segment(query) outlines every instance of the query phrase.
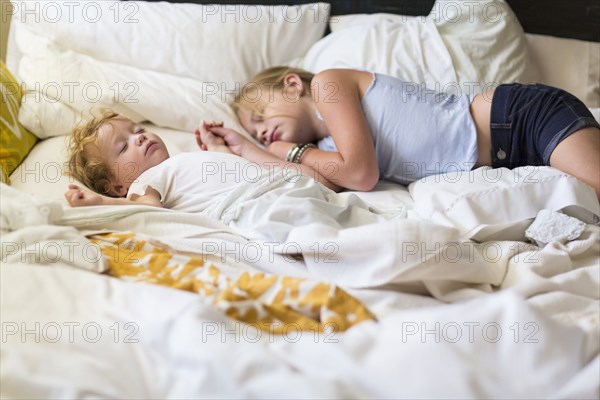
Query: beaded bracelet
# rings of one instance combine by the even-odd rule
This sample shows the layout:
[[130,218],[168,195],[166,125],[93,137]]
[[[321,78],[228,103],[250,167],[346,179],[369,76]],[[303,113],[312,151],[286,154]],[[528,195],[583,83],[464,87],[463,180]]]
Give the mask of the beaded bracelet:
[[294,160],[302,145],[300,144],[293,144],[295,145],[291,147],[288,152],[285,159],[286,162],[293,162],[293,160]]
[[303,144],[300,148],[298,152],[293,160],[294,163],[300,163],[302,155],[304,154],[307,149],[312,148],[316,148],[316,146],[314,144],[310,143],[306,144]]

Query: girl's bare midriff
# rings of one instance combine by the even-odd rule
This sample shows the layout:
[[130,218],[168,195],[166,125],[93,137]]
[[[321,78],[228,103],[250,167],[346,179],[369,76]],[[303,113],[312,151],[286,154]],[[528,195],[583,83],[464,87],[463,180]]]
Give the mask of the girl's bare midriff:
[[476,96],[470,106],[470,111],[476,127],[477,135],[478,157],[475,167],[488,166],[492,166],[491,148],[491,135],[490,124],[491,108],[494,89],[488,89],[488,90],[477,95]]

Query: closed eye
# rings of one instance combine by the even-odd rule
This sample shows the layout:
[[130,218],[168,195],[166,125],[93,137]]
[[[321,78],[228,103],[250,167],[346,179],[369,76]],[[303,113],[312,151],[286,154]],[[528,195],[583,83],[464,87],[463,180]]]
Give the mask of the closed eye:
[[252,128],[253,128],[250,132],[250,133],[253,137],[257,138],[258,134],[258,132],[254,125],[254,124],[261,123],[265,120],[264,119],[262,115],[257,114],[253,112],[251,115],[250,121],[253,125]]
[[121,149],[119,153],[120,154],[121,154],[125,152],[128,146],[127,147],[127,143],[125,143],[123,147]]

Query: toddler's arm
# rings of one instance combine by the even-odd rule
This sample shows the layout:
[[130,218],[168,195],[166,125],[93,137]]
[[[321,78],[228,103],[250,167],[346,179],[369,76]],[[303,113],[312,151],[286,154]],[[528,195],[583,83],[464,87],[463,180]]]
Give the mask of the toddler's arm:
[[209,121],[201,121],[198,127],[195,131],[195,135],[198,146],[203,150],[214,151],[228,153],[233,154],[232,150],[228,147],[223,138],[215,135],[208,130],[214,127],[223,127],[223,122]]
[[133,195],[131,200],[124,198],[115,198],[101,195],[86,188],[71,184],[65,193],[65,197],[71,206],[75,207],[101,205],[135,205],[144,204],[159,207],[163,207],[160,201],[160,194],[155,190],[148,187],[144,196]]

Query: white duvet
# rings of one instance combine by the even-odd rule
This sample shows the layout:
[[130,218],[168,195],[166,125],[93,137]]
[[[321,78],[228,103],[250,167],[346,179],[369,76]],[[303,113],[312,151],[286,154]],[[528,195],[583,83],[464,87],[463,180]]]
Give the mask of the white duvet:
[[[298,224],[289,206],[298,201],[297,193],[315,194],[308,183],[280,194],[275,187],[243,197],[244,188],[211,218],[146,207],[119,207],[63,208],[59,201],[41,200],[2,185],[2,392],[4,397],[39,397],[52,393],[57,397],[289,397],[508,397],[598,397],[599,357],[598,308],[600,233],[598,226],[588,224],[582,237],[565,245],[552,242],[542,249],[516,241],[490,241],[479,244],[461,239],[459,230],[419,219],[403,208],[385,216],[366,212],[365,203],[350,195],[332,195],[323,201],[307,200],[312,211],[335,211],[350,205],[358,211],[339,218],[340,225]],[[74,262],[67,249],[85,247],[84,233],[102,229],[144,232],[177,249],[196,252],[201,248],[229,268],[258,269],[295,276],[310,276],[333,281],[346,287],[372,309],[380,321],[363,323],[343,334],[291,333],[277,337],[228,319],[194,295],[160,287],[125,282],[91,272],[103,269],[91,255]],[[241,251],[257,231],[272,237],[253,237],[264,245],[264,259]],[[38,242],[38,249],[50,249],[49,243],[58,243],[61,257],[42,256],[40,263],[30,259]],[[297,251],[303,253],[305,264],[290,260],[289,253]],[[266,216],[277,217],[277,227],[269,230]],[[262,215],[252,212],[254,205],[266,211]],[[27,210],[27,222],[18,210]],[[280,195],[275,203],[268,193]]]

